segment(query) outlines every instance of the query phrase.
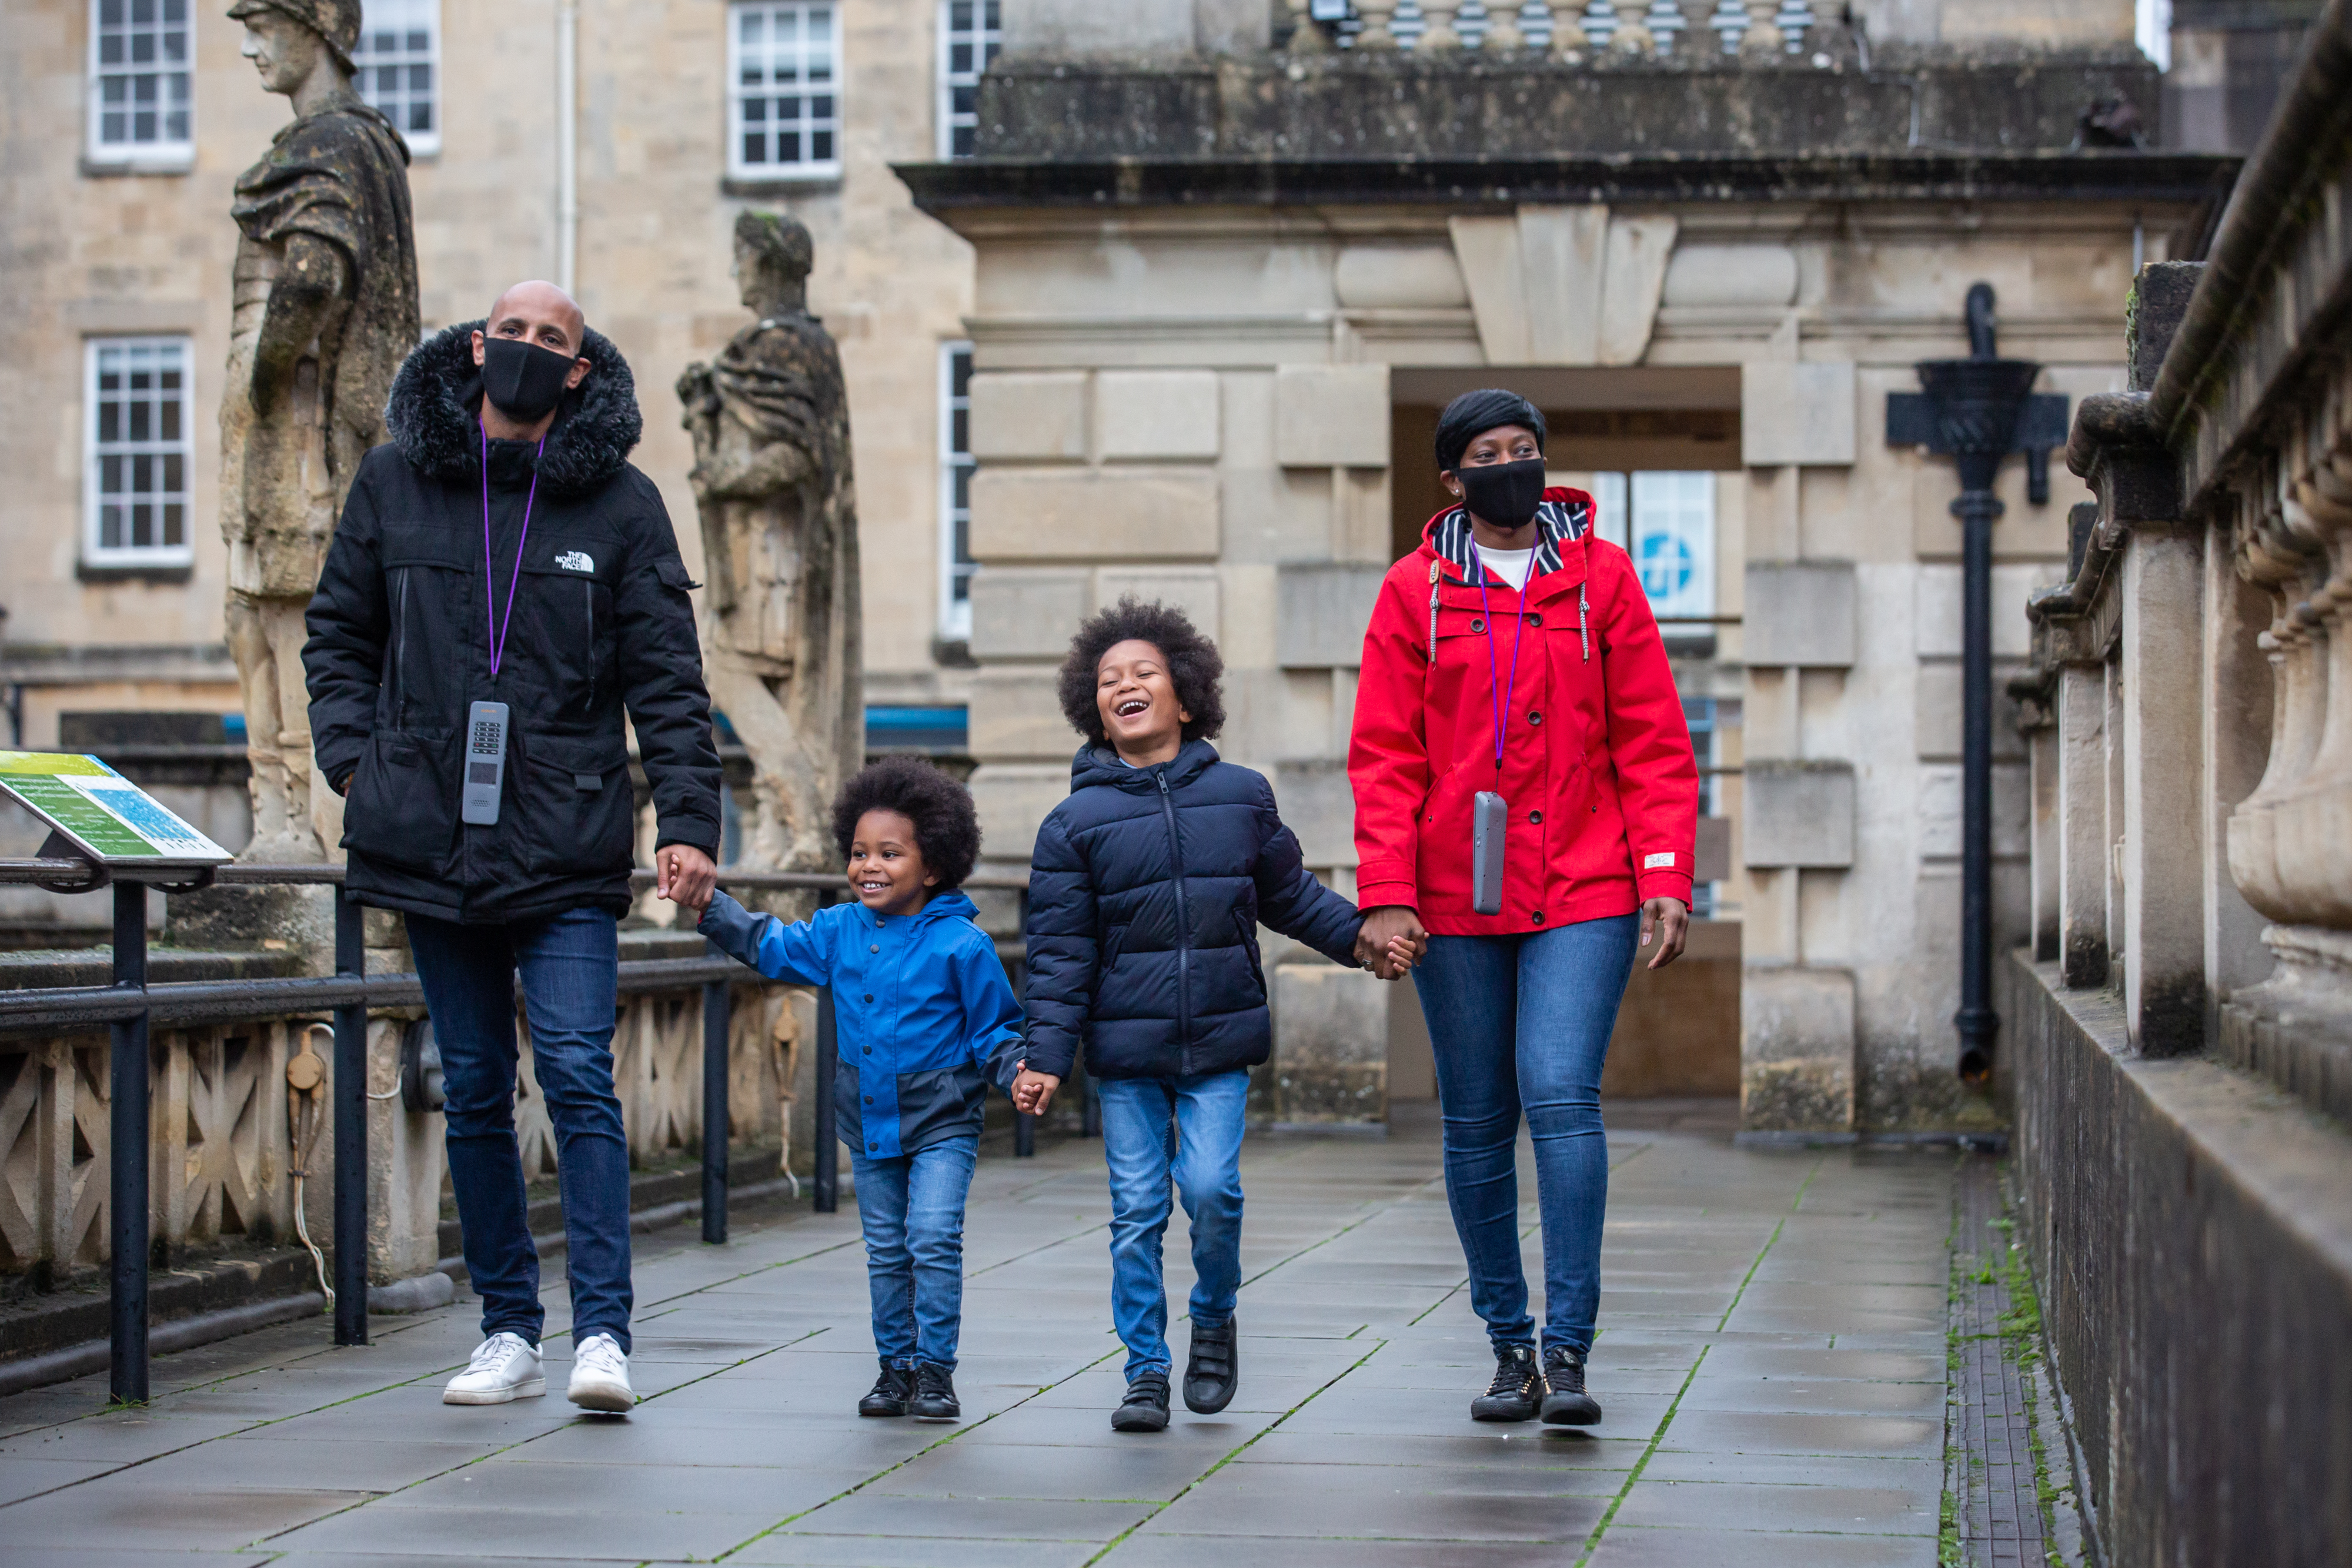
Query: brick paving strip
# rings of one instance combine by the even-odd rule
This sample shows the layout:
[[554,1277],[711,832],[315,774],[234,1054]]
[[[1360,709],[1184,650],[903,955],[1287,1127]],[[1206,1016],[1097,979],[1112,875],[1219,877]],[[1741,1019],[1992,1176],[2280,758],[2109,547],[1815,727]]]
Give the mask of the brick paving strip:
[[[0,1400],[0,1536],[10,1568],[105,1563],[682,1563],[1153,1568],[1701,1564],[1935,1564],[1938,1553],[1954,1162],[1947,1153],[1748,1151],[1678,1122],[1643,1131],[1635,1105],[1612,1115],[1612,1187],[1593,1383],[1609,1417],[1586,1432],[1474,1425],[1465,1411],[1493,1364],[1467,1301],[1428,1117],[1383,1140],[1254,1137],[1248,1146],[1241,1396],[1219,1417],[1178,1416],[1159,1437],[1111,1435],[1121,1360],[1108,1324],[1105,1183],[1097,1145],[1048,1145],[1034,1162],[984,1155],[970,1213],[961,1425],[859,1420],[853,1405],[873,1375],[856,1218],[781,1208],[739,1217],[731,1244],[709,1249],[678,1234],[639,1239],[635,1377],[646,1401],[627,1422],[583,1417],[560,1397],[568,1365],[562,1282],[550,1285],[550,1398],[482,1409],[440,1406],[437,1388],[475,1343],[472,1304],[378,1323],[374,1346],[335,1351],[322,1323],[294,1323],[158,1361],[154,1406],[102,1414],[97,1379]],[[1190,1288],[1179,1218],[1170,1248],[1171,1298]],[[1531,1201],[1528,1259],[1539,1280]]]

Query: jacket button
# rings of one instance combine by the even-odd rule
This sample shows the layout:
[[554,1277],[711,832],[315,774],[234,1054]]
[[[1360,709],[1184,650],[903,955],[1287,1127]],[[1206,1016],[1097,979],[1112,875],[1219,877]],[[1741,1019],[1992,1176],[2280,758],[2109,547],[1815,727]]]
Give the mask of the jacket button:
[[864,1103],[869,1105],[874,1103],[872,1096],[865,1096]]
[[1539,810],[1529,812],[1528,821],[1532,825],[1539,825],[1542,821],[1542,813]]
[[1474,618],[1471,622],[1469,627],[1470,632],[1474,633],[1483,632],[1486,628],[1485,622],[1481,619]]
[[1538,711],[1531,710],[1528,716],[1528,723],[1532,726],[1539,726],[1542,721],[1542,714]]
[[1526,617],[1526,623],[1532,627],[1540,628],[1542,622],[1541,614],[1530,614]]
[[872,1047],[866,1047],[862,1049],[864,1054],[872,1054]]
[[1543,911],[1538,910],[1533,913],[1532,918],[1535,924],[1540,925],[1544,923],[1546,917]]
[[873,994],[869,993],[864,996],[864,1002],[871,1004],[875,999]]
[[869,945],[869,953],[878,953],[879,949],[878,944]]
[[869,1153],[878,1152],[878,1143],[869,1143],[868,1147]]

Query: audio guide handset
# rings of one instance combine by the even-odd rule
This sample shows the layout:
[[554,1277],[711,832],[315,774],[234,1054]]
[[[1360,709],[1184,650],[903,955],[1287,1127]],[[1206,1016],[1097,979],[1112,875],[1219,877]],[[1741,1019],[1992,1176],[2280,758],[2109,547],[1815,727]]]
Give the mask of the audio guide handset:
[[1504,797],[1495,791],[1478,791],[1474,802],[1472,874],[1472,902],[1475,914],[1491,915],[1502,913],[1507,807]]
[[509,731],[509,705],[494,702],[475,702],[470,708],[460,818],[466,824],[495,825],[499,820]]

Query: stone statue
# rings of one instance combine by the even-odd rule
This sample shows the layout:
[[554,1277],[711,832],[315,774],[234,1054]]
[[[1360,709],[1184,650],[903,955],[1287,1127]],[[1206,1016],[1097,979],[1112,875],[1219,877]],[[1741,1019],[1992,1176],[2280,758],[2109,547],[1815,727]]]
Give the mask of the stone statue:
[[814,249],[808,230],[793,217],[746,211],[735,225],[734,269],[744,302],[760,319],[739,332],[714,364],[692,364],[677,383],[698,459],[690,476],[700,517],[709,588],[703,632],[706,679],[714,703],[751,753],[755,799],[738,864],[793,871],[837,870],[840,858],[830,840],[829,805],[842,780],[864,760],[858,548],[845,390],[836,346],[805,303]]
[[241,231],[234,267],[231,346],[222,406],[223,528],[229,549],[227,638],[238,667],[247,726],[255,835],[243,859],[268,862],[322,862],[341,838],[341,799],[311,785],[311,746],[302,662],[303,616],[351,480],[364,452],[385,439],[383,411],[396,368],[421,338],[405,144],[392,124],[353,93],[351,52],[362,27],[361,0],[236,0],[228,16],[245,24],[244,55],[254,60],[265,89],[289,97],[295,113],[261,161],[236,178],[232,213]]

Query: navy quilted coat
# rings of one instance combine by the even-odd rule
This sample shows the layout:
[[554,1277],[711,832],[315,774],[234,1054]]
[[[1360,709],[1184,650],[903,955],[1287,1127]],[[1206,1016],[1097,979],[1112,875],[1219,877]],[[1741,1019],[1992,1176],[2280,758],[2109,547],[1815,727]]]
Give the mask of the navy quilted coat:
[[1088,1073],[1100,1078],[1173,1077],[1242,1069],[1267,1061],[1272,1041],[1265,978],[1256,940],[1260,922],[1350,967],[1361,914],[1306,871],[1298,841],[1279,819],[1272,789],[1262,774],[1220,760],[1213,746],[1196,738],[1169,764],[1130,768],[1108,748],[1082,747],[1073,762],[1073,793],[1043,822],[1033,856],[1027,923],[1027,1066],[1066,1078],[1083,1045]]

